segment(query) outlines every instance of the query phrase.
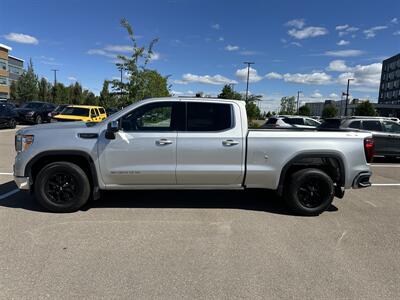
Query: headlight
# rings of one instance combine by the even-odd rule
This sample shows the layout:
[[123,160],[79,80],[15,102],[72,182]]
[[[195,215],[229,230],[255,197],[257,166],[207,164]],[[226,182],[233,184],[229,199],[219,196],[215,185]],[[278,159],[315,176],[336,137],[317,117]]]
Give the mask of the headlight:
[[15,136],[15,150],[18,152],[20,152],[28,150],[31,145],[32,145],[34,140],[34,136],[32,135],[21,135],[19,134]]

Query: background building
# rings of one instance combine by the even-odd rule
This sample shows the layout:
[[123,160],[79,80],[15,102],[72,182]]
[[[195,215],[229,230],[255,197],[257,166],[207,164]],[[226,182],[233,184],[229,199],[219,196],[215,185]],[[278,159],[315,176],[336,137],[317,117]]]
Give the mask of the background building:
[[24,61],[16,57],[9,55],[9,53],[12,49],[12,48],[3,44],[0,44],[0,99],[8,99],[10,95],[10,86],[13,81],[18,80],[20,76],[23,72],[23,65]]
[[[323,102],[309,102],[304,104],[309,107],[311,112],[311,116],[322,116],[323,109],[328,105],[332,105],[336,107],[337,111],[337,116],[344,116],[345,112],[346,100],[337,100],[339,101],[331,100],[326,100]],[[354,99],[353,100],[349,100],[349,102],[347,106],[347,116],[355,115],[354,114],[356,106],[366,100]]]

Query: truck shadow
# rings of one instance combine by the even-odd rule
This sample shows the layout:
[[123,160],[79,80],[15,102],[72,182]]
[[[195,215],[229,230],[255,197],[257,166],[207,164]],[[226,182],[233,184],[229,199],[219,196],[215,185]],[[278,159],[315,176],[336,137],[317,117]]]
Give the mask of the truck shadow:
[[[284,215],[295,215],[285,207],[282,199],[272,191],[258,190],[244,190],[232,191],[210,190],[206,191],[194,190],[182,190],[178,191],[170,190],[142,190],[140,191],[111,191],[103,192],[101,199],[94,201],[90,201],[80,210],[87,211],[92,209],[111,208],[148,208],[203,209],[233,209],[259,211]],[[0,207],[16,208],[39,212],[46,212],[35,200],[33,196],[23,192],[20,192],[0,200]],[[4,194],[16,188],[14,182],[10,182],[0,185],[0,194]],[[338,209],[333,205],[326,211],[337,211]]]

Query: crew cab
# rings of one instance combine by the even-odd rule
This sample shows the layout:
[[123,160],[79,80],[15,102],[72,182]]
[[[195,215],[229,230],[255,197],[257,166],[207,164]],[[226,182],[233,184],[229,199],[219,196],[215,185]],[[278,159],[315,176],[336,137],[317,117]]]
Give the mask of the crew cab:
[[125,108],[99,123],[87,123],[79,122],[47,124],[18,130],[15,140],[17,153],[14,168],[14,179],[19,188],[33,192],[40,204],[52,212],[70,212],[78,210],[91,198],[98,199],[102,190],[173,189],[246,189],[252,188],[275,190],[296,213],[307,215],[317,215],[329,207],[335,195],[340,198],[344,196],[344,189],[368,187],[371,174],[368,163],[373,154],[373,142],[369,133],[346,131],[320,131],[313,129],[269,129],[249,130],[244,101],[192,98],[159,98],[140,101]]

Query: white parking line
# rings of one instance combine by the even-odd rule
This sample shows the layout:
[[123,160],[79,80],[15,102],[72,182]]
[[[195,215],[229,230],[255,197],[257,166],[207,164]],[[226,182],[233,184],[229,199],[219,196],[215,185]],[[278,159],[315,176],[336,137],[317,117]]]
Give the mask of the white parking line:
[[2,200],[10,196],[19,192],[19,189],[15,189],[11,191],[4,194],[0,195],[0,200]]
[[400,183],[372,183],[372,186],[400,186]]
[[391,168],[400,168],[400,164],[371,164],[370,167],[376,167]]
[[13,176],[13,173],[6,173],[0,172],[0,175],[11,176]]

